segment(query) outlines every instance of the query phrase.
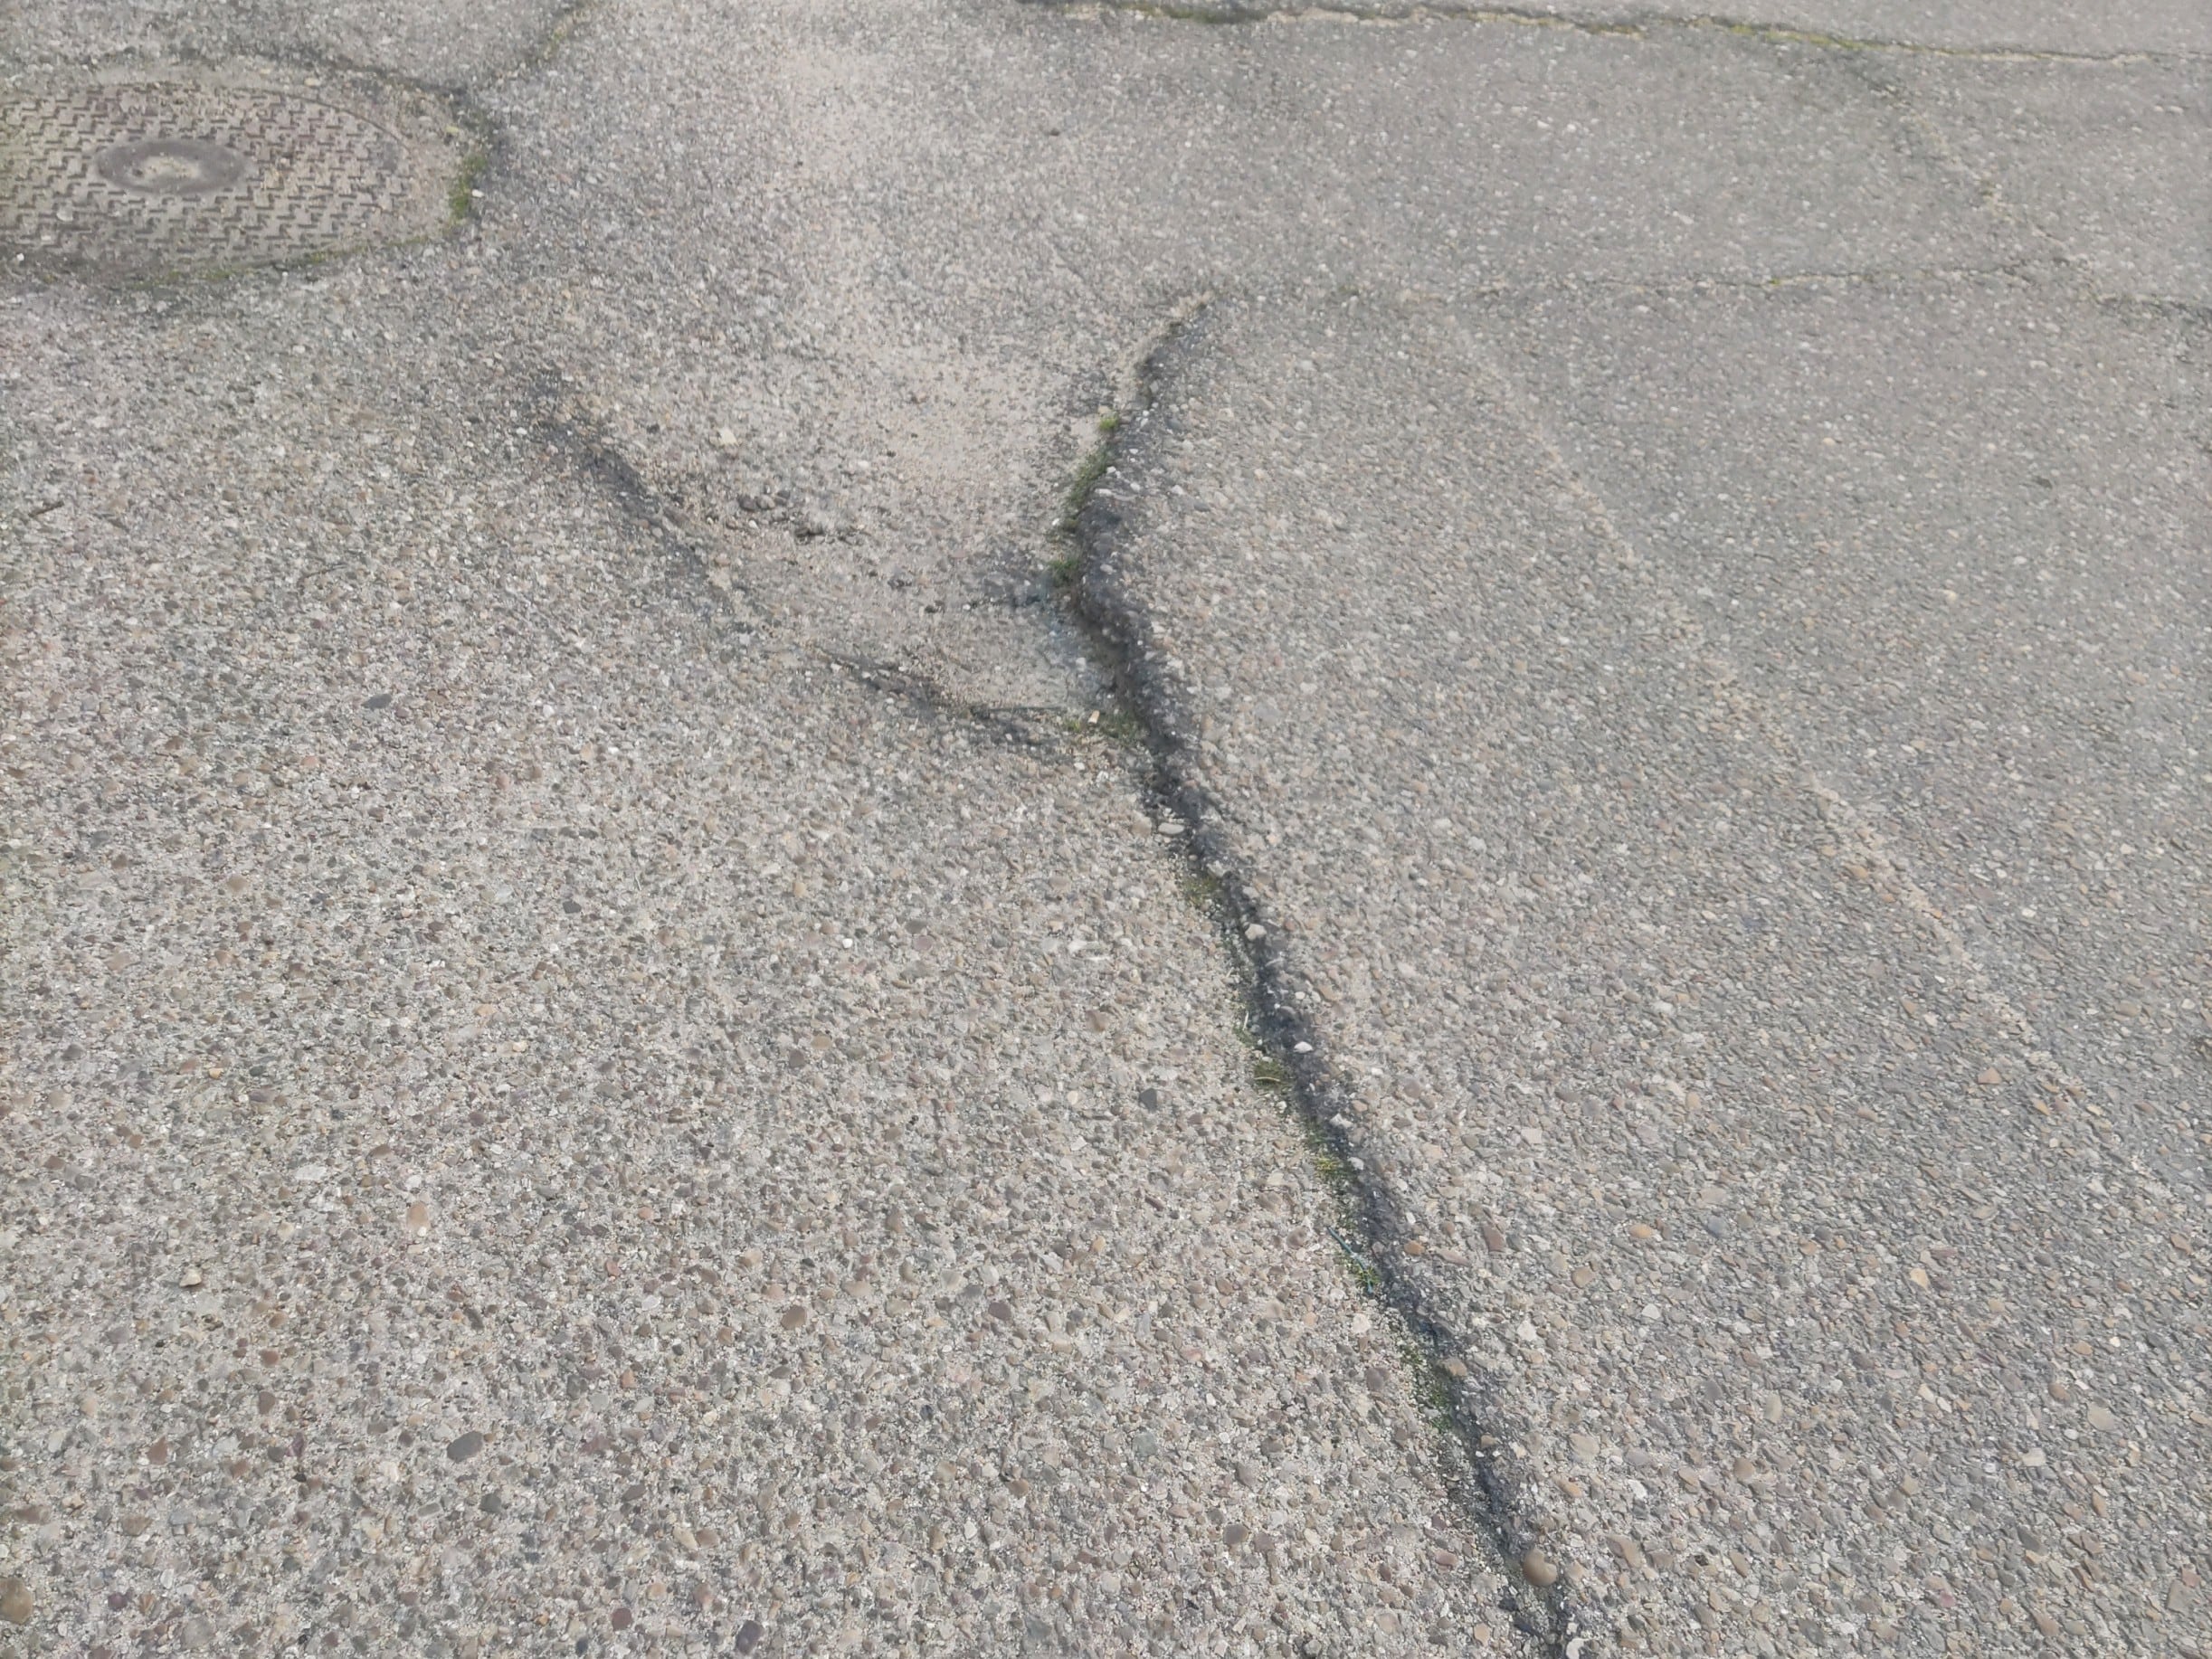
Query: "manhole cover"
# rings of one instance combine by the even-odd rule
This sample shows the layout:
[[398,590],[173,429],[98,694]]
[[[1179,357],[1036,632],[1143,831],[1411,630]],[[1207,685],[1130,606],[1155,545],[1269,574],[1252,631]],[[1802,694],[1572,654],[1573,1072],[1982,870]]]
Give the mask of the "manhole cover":
[[0,92],[0,247],[10,262],[132,277],[204,272],[340,252],[432,233],[447,223],[467,140],[450,113],[422,94],[356,77],[313,86],[283,85],[248,71],[223,79],[135,77]]

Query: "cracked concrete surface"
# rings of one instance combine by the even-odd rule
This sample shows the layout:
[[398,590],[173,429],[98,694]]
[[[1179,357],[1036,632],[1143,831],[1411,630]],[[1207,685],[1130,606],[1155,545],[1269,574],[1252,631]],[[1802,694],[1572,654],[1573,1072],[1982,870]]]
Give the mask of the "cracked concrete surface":
[[[1296,1131],[1248,1075],[1233,986],[1110,744],[1092,737],[1040,751],[875,695],[716,583],[723,572],[567,434],[441,376],[453,337],[389,344],[374,365],[296,366],[306,346],[408,322],[413,300],[359,268],[230,308],[149,320],[64,374],[100,318],[75,294],[19,295],[9,345],[71,447],[66,475],[33,460],[23,497],[61,491],[15,542],[17,727],[8,917],[18,1206],[10,1216],[12,1565],[52,1645],[539,1651],[591,1643],[1091,1648],[1164,1640],[1424,1646],[1435,1623],[1507,1625],[1483,1540],[1455,1512],[1383,1311],[1362,1308]],[[149,431],[133,408],[225,405],[208,363],[251,365],[228,419]]]
[[[1872,576],[1817,559],[1802,578],[1840,597],[1831,658],[1799,643],[1821,619],[1769,589],[1706,513],[1695,533],[1630,537],[1620,525],[1666,523],[1594,459],[1576,468],[1524,388],[1548,340],[1605,353],[1604,413],[1576,437],[1647,445],[1669,422],[1621,416],[1637,360],[1587,317],[1547,328],[1549,304],[1486,318],[1482,346],[1448,307],[1350,296],[1314,306],[1219,306],[1163,372],[1161,391],[1100,482],[1093,569],[1139,629],[1136,680],[1171,734],[1172,763],[1287,964],[1282,991],[1321,1039],[1308,1085],[1391,1196],[1390,1242],[1420,1304],[1461,1337],[1480,1409],[1524,1432],[1498,1451],[1529,1542],[1559,1556],[1584,1612],[1672,1650],[1744,1617],[1771,1640],[1941,1641],[1948,1611],[1978,1635],[2024,1640],[2038,1615],[2113,1648],[2195,1607],[2183,1578],[2201,1512],[2203,1151],[2192,1143],[2202,1048],[2153,1029],[2112,1040],[2067,1024],[2197,972],[2194,901],[2146,871],[2134,915],[2079,904],[1976,817],[2017,821],[2019,788],[1974,775],[1973,736],[1917,730],[1868,645],[1894,630],[1923,687],[1973,675],[1979,731],[2032,731],[1980,699],[2008,685],[2079,703],[2063,674],[1989,676],[2005,625],[2042,625],[1996,586],[1944,638],[1987,653],[1972,667],[1933,661]],[[1776,414],[1795,405],[1811,433],[1861,431],[1934,460],[1897,422],[1943,399],[1868,367],[1882,420],[1837,420],[1837,369],[1776,395],[1704,331],[1690,360],[1758,415],[1701,480],[1701,429],[1656,456],[1670,504],[1753,488],[1760,457],[1805,452]],[[1802,343],[1818,310],[1872,312],[1896,331],[1903,296],[1859,288],[1600,305],[1639,318],[1780,305]],[[2103,1597],[2056,1593],[2019,1571],[2092,1510],[2127,1517],[2099,1547]],[[1903,781],[1855,773],[1823,724],[1879,719],[1919,783],[1909,816],[1867,812]],[[2130,778],[2093,749],[2062,792],[2103,806],[2202,787],[2162,766]],[[1943,884],[1950,846],[2012,866],[2017,921]],[[2062,817],[2042,857],[2180,832]],[[1809,525],[1807,544],[1832,556],[1879,530],[1860,497],[1849,529]],[[2111,1307],[2115,1281],[2148,1296],[2099,1333],[2069,1310]],[[2000,740],[2002,774],[2059,775]],[[1984,498],[1989,544],[2027,546]],[[2036,308],[2029,297],[1981,295],[1981,316]],[[1600,391],[1564,366],[1544,384]],[[1897,531],[1875,564],[1894,584]],[[2055,431],[2097,422],[2040,411]]]
[[1905,4],[1901,0],[1799,0],[1797,5],[1719,12],[1589,0],[1556,5],[1484,5],[1476,0],[1027,0],[1082,14],[1100,5],[1163,20],[1214,24],[1258,24],[1329,20],[1392,24],[1441,17],[1469,23],[1572,29],[1595,34],[1638,36],[1666,30],[1721,31],[1774,43],[1809,45],[1839,52],[1898,53],[1969,60],[2139,62],[2202,58],[2212,37],[2201,14],[2175,0],[2144,0],[2085,13],[2076,8],[1979,4]]
[[[442,243],[196,286],[122,289],[0,277],[0,540],[6,611],[5,990],[6,1630],[27,1651],[2101,1652],[2207,1650],[2202,610],[2207,93],[2198,8],[1797,6],[1725,24],[1639,13],[1281,17],[1235,29],[1118,8],[605,0],[589,8],[67,7],[34,0],[0,24],[0,81],[102,60],[346,62],[444,88],[493,135],[473,217]],[[1068,485],[1111,433],[1072,540]]]

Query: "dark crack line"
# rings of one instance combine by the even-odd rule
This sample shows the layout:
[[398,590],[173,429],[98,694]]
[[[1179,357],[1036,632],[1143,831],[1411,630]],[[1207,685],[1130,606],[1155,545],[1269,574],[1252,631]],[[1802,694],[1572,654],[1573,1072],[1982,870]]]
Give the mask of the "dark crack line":
[[[715,604],[736,631],[747,637],[769,631],[755,590],[717,565],[707,547],[716,539],[700,520],[654,486],[595,419],[582,411],[560,374],[546,370],[530,378],[523,401],[532,431],[550,448],[568,456],[631,520],[642,527],[685,579],[717,594]],[[990,704],[960,697],[925,674],[860,653],[812,643],[802,647],[816,658],[850,675],[864,686],[894,696],[932,718],[955,722],[980,731],[989,742],[1032,754],[1064,755],[1082,732],[1078,716],[1052,706]]]
[[1551,28],[1599,37],[1644,39],[1662,32],[1714,32],[1773,45],[1798,46],[1829,52],[1903,54],[1984,62],[2045,62],[2093,67],[2198,63],[2212,54],[2186,50],[2134,49],[2103,52],[2016,45],[1948,45],[1876,36],[1855,36],[1723,14],[1626,10],[1607,14],[1571,15],[1531,6],[1435,4],[1361,5],[1346,0],[1318,0],[1310,4],[1207,4],[1205,0],[1028,0],[1041,8],[1065,11],[1086,7],[1172,22],[1217,26],[1245,26],[1278,21],[1332,19],[1370,24],[1411,24],[1434,21]]
[[1075,716],[1046,706],[995,705],[960,698],[924,674],[855,653],[816,645],[809,648],[817,657],[848,672],[866,687],[895,696],[930,716],[979,727],[992,740],[1030,754],[1062,754],[1068,749]]
[[1224,833],[1225,810],[1200,781],[1190,725],[1169,678],[1156,670],[1147,612],[1117,568],[1127,528],[1110,485],[1118,460],[1137,451],[1153,430],[1160,392],[1205,328],[1203,304],[1169,328],[1142,364],[1135,406],[1086,467],[1071,524],[1078,554],[1068,595],[1120,701],[1135,718],[1151,761],[1150,791],[1184,828],[1178,840],[1216,898],[1217,918],[1242,982],[1250,1030],[1288,1084],[1288,1099],[1310,1141],[1321,1151],[1353,1237],[1335,1240],[1372,1294],[1401,1322],[1419,1349],[1419,1392],[1441,1407],[1432,1420],[1457,1454],[1440,1458],[1451,1493],[1465,1516],[1492,1545],[1515,1625],[1554,1659],[1577,1652],[1599,1628],[1581,1616],[1563,1580],[1542,1589],[1524,1580],[1519,1563],[1539,1536],[1523,1496],[1529,1476],[1508,1458],[1507,1415],[1485,1375],[1456,1360],[1463,1342],[1431,1308],[1401,1247],[1416,1233],[1383,1184],[1356,1161],[1346,1124],[1353,1101],[1334,1074],[1319,1032],[1303,1010],[1285,956],[1250,943],[1274,931]]
[[714,597],[714,608],[739,634],[750,636],[762,631],[752,589],[716,564],[706,547],[712,538],[683,509],[670,503],[589,414],[581,411],[558,374],[546,370],[528,380],[521,403],[531,430],[549,449],[564,454],[631,520],[640,525],[679,572]]

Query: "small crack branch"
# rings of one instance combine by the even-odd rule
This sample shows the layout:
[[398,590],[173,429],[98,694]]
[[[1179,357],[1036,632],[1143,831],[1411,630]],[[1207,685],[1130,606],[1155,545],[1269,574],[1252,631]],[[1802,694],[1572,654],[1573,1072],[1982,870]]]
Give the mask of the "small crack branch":
[[556,374],[548,371],[533,376],[522,399],[533,426],[549,444],[566,452],[632,520],[640,524],[683,572],[718,596],[741,632],[752,633],[759,630],[750,589],[718,564],[707,548],[714,538],[691,514],[665,497],[603,431],[597,421],[577,404]]
[[1030,751],[1057,751],[1067,747],[1074,724],[1073,716],[1049,706],[985,704],[956,697],[927,677],[901,667],[848,651],[816,646],[810,648],[816,657],[842,669],[870,688],[888,692],[935,716],[980,725],[993,738]]

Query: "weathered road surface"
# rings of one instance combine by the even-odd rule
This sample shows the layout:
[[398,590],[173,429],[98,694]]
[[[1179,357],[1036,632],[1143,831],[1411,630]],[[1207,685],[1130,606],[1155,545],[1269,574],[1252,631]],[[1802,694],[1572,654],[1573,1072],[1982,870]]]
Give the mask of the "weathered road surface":
[[24,1653],[2212,1653],[2212,1192],[2207,329],[2212,296],[2212,14],[2177,0],[2094,8],[1806,0],[1723,23],[1580,5],[1544,14],[926,4],[26,5],[0,18],[0,1096],[2,1637]]

